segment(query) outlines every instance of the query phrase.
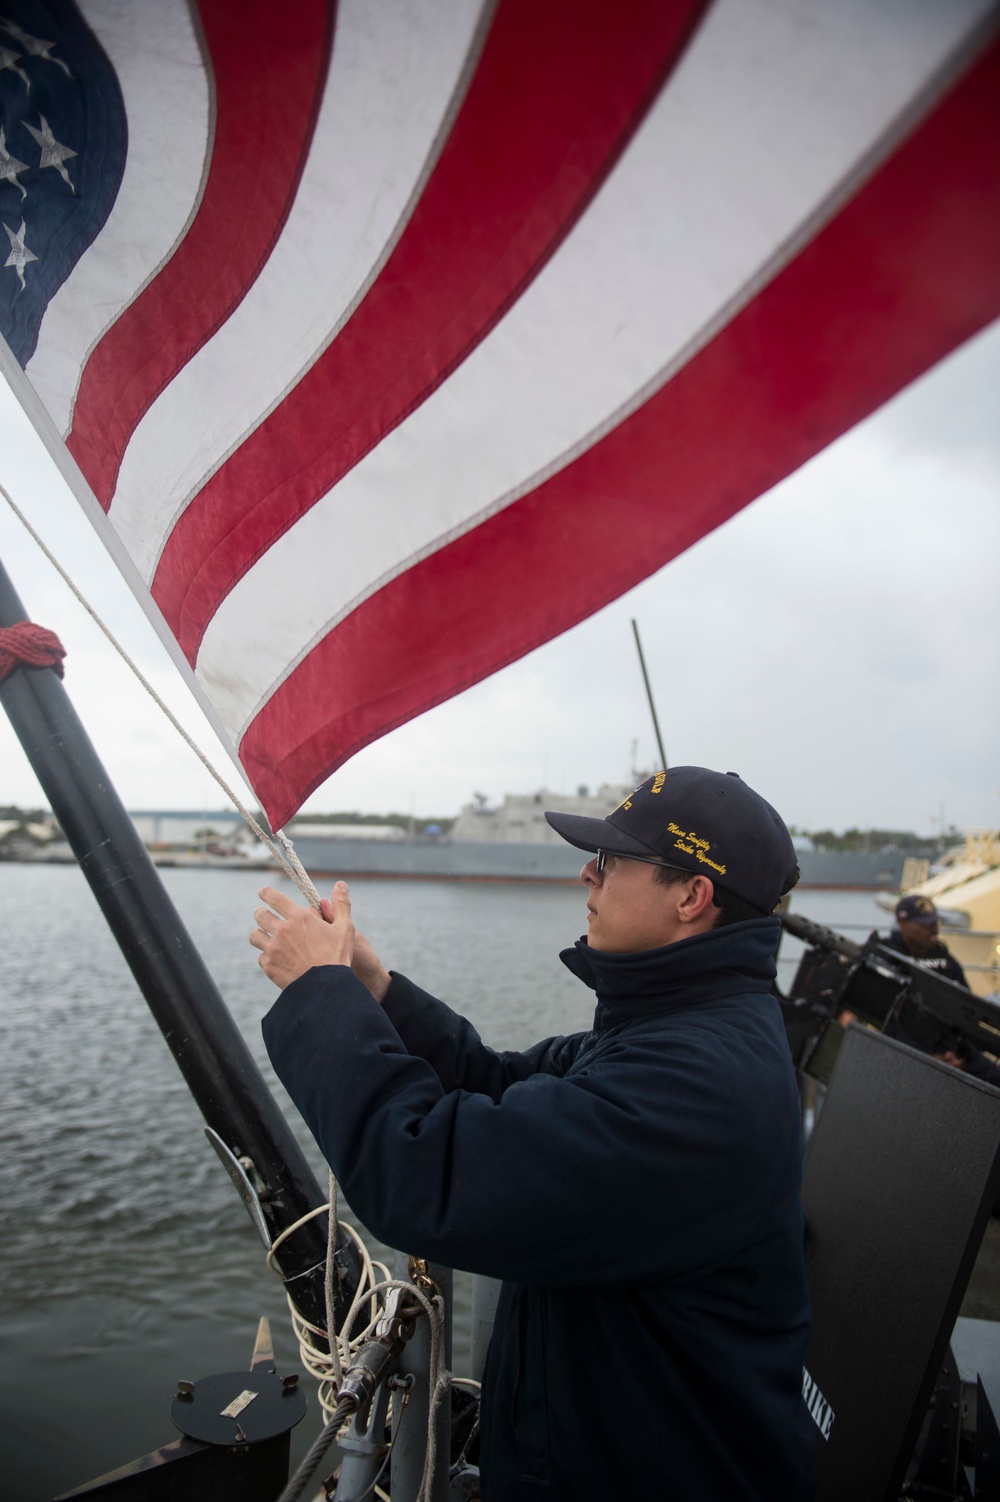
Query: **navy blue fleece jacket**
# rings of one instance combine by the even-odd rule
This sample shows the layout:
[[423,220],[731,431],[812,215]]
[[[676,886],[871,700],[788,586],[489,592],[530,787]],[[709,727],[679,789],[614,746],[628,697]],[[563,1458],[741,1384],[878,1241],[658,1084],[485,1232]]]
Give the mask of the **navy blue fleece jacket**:
[[680,1502],[809,1502],[815,1486],[815,1432],[800,1396],[809,1321],[802,1252],[799,1121],[796,1087],[777,1003],[770,994],[778,923],[760,918],[632,956],[595,953],[582,941],[562,959],[598,993],[592,1031],[546,1041],[521,1054],[487,1049],[469,1022],[398,975],[380,1008],[346,967],[317,967],[285,989],[263,1024],[270,1058],[363,1222],[382,1240],[439,1262],[505,1279],[484,1381],[482,1467],[486,1502],[606,1499],[632,1490]]

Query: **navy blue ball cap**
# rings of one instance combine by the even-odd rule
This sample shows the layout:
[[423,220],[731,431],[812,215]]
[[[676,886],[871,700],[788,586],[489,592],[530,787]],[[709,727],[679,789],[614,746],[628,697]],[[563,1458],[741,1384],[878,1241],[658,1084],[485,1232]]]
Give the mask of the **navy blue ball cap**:
[[776,810],[734,773],[719,773],[702,767],[675,767],[649,777],[605,819],[549,811],[544,815],[552,828],[571,844],[589,853],[600,849],[623,856],[652,857],[679,868],[710,877],[718,886],[769,914],[781,896],[793,886],[799,875],[795,852],[788,830]]
[[935,905],[931,899],[921,894],[908,894],[898,901],[895,908],[895,916],[928,927],[938,924],[938,914]]

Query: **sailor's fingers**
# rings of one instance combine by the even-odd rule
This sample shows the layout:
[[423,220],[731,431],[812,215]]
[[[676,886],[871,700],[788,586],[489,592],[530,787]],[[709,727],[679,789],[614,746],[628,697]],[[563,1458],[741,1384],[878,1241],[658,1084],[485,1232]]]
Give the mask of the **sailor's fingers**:
[[281,916],[287,919],[309,909],[303,909],[302,905],[298,903],[277,889],[268,886],[261,889],[257,895]]
[[330,920],[334,923],[347,925],[351,923],[352,913],[352,906],[348,887],[345,881],[340,880],[336,882],[332,890],[330,902],[332,916]]
[[260,930],[267,934],[271,934],[278,925],[285,921],[269,908],[262,906],[255,909],[253,913],[254,920]]
[[283,988],[312,968],[333,965],[351,965],[354,945],[354,931],[346,885],[341,882],[335,886],[329,906],[331,918],[326,922],[316,909],[296,903],[271,887],[261,889],[259,896],[270,906],[255,908],[254,917],[258,926],[250,936],[250,944],[261,951],[260,966],[275,984]]
[[352,968],[356,976],[369,990],[377,1002],[382,1001],[391,981],[391,976],[377,955],[368,939],[355,928],[353,938]]
[[345,926],[351,922],[351,902],[346,882],[338,881],[332,890],[331,898],[322,898],[320,904],[320,914],[327,923]]

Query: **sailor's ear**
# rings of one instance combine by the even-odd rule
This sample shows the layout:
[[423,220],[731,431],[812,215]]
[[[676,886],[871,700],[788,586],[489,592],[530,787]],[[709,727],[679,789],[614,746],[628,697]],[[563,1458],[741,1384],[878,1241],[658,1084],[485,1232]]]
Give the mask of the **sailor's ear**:
[[679,897],[678,908],[678,915],[684,922],[693,922],[700,918],[712,907],[714,896],[714,885],[711,879],[699,874],[693,876],[689,884],[676,889]]

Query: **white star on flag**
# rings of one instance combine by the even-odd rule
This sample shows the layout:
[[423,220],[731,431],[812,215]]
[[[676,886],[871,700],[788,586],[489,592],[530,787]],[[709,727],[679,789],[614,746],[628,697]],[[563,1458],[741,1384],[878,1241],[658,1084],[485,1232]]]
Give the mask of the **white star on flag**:
[[15,38],[29,55],[56,64],[71,78],[74,76],[65,62],[50,55],[51,49],[57,43],[33,36],[25,31],[16,23],[5,19],[0,24],[0,28]]
[[30,80],[24,71],[15,65],[20,61],[22,54],[0,46],[0,71],[8,69],[15,73],[25,84],[26,88],[30,93]]
[[64,165],[65,161],[76,156],[76,152],[72,149],[60,144],[55,138],[45,116],[40,114],[39,118],[41,129],[34,128],[26,121],[22,122],[41,148],[40,169],[54,167],[75,194],[75,188]]
[[26,197],[26,190],[18,180],[18,173],[28,170],[28,165],[14,158],[7,150],[4,129],[0,125],[0,180],[4,179],[18,188],[22,194],[22,199]]
[[4,221],[4,226],[11,244],[11,250],[9,256],[4,264],[5,268],[11,267],[16,270],[22,289],[26,287],[24,269],[27,264],[37,261],[38,257],[25,245],[24,240],[26,229],[26,223],[22,218],[19,230],[16,234]]

